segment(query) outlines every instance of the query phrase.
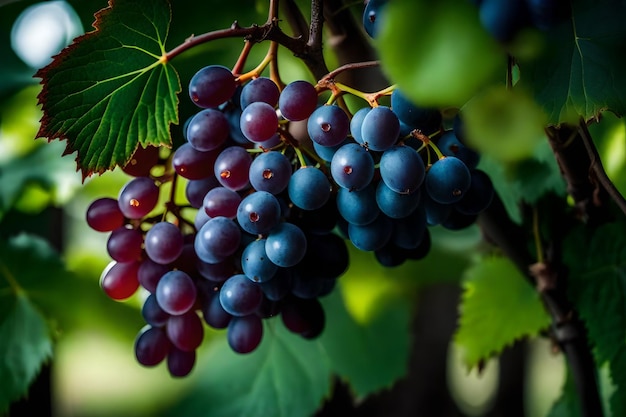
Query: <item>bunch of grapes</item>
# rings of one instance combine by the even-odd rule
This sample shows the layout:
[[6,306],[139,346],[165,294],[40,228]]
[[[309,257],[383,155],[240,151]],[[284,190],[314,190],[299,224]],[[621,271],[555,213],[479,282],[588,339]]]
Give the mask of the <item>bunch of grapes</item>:
[[[439,224],[454,230],[468,226],[490,202],[494,191],[487,174],[475,168],[480,156],[462,143],[460,118],[454,129],[444,131],[440,110],[415,107],[397,88],[391,94],[391,107],[373,103],[353,113],[336,101],[321,105],[317,103],[323,88],[299,79],[281,88],[272,79],[259,76],[242,83],[228,68],[214,64],[200,69],[189,82],[189,97],[200,109],[184,126],[185,142],[166,158],[161,158],[157,148],[140,148],[124,170],[131,178],[115,198],[98,198],[87,209],[87,223],[97,231],[110,232],[106,246],[112,261],[102,274],[101,287],[114,300],[128,299],[141,287],[146,295],[142,310],[146,324],[135,340],[135,355],[141,365],[154,366],[166,360],[172,376],[185,376],[192,370],[206,325],[227,331],[227,342],[236,353],[253,352],[263,338],[263,319],[279,315],[287,329],[308,339],[317,337],[323,331],[326,317],[319,298],[329,294],[349,265],[347,242],[364,251],[373,252],[380,263],[390,267],[425,257],[431,247],[428,226]],[[164,183],[176,187],[178,180],[185,181],[185,205],[176,204],[171,196],[163,210],[158,207]],[[306,123],[306,135],[297,139],[291,130],[296,122]],[[152,175],[154,166],[160,166],[164,174]]]

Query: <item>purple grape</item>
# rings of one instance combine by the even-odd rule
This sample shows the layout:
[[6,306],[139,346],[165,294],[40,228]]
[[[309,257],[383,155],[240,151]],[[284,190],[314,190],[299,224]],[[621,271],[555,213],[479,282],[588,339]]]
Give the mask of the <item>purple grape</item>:
[[243,110],[250,104],[256,102],[263,102],[268,104],[274,108],[278,103],[280,92],[278,87],[274,81],[266,77],[260,77],[255,79],[254,79],[244,85],[241,91],[240,102],[241,109]]
[[125,262],[117,262],[113,261],[104,270],[101,275],[100,282],[100,286],[111,299],[120,301],[128,298],[135,294],[139,286],[137,275],[139,264],[137,261]]
[[281,313],[282,321],[287,329],[304,337],[310,339],[317,337],[323,331],[325,324],[325,315],[324,310],[319,300],[313,298],[309,299],[291,298],[288,303],[284,303]]
[[202,322],[198,315],[195,311],[191,310],[181,315],[172,316],[169,318],[165,328],[167,336],[174,346],[181,350],[189,352],[198,348],[202,342],[204,335],[204,330]]
[[163,310],[159,305],[155,294],[150,294],[146,299],[143,304],[142,309],[142,316],[146,322],[150,325],[154,327],[164,327],[167,321],[171,315],[164,310]]
[[[195,245],[199,258],[208,263],[215,263],[223,261],[225,258],[233,254],[239,247],[241,239],[241,231],[239,227],[233,220],[221,216],[209,219],[197,233]],[[204,249],[210,256],[208,260],[199,254],[199,249]]]
[[187,200],[191,206],[198,209],[203,207],[204,198],[209,191],[214,188],[220,185],[214,175],[211,175],[205,178],[194,180],[189,180],[186,185],[185,189],[185,193]]
[[303,120],[309,117],[313,112],[317,106],[317,92],[312,84],[303,80],[298,80],[288,84],[283,90],[280,95],[279,102],[279,108],[283,117],[288,120],[293,121]]
[[189,180],[195,180],[204,179],[213,176],[213,167],[219,151],[202,152],[194,148],[191,144],[187,142],[181,145],[174,153],[172,159],[172,165],[177,174]]
[[211,151],[219,148],[226,140],[229,136],[230,128],[228,121],[223,113],[215,109],[204,109],[197,113],[191,120],[187,128],[187,141],[197,150],[203,152]]
[[124,224],[125,219],[123,214],[116,199],[107,197],[103,197],[95,200],[91,203],[86,212],[86,220],[88,225],[94,230],[101,232],[109,232],[120,227]]
[[139,145],[131,157],[131,158],[122,169],[125,174],[135,177],[149,176],[153,167],[159,163],[159,147],[151,146],[144,147]]
[[219,297],[219,293],[212,295],[203,303],[202,309],[203,317],[206,323],[213,328],[218,329],[223,329],[227,327],[233,316],[226,311],[222,306]]
[[159,305],[166,313],[173,315],[181,315],[191,310],[195,303],[197,294],[195,283],[189,275],[179,270],[173,270],[166,273],[158,282],[155,294]]
[[192,101],[199,107],[208,108],[216,107],[230,99],[233,95],[237,86],[235,77],[229,69],[225,67],[217,65],[211,65],[203,68],[196,72],[189,82],[189,95]]
[[179,228],[175,225],[171,223],[163,221],[155,224],[147,231],[145,239],[145,250],[148,257],[155,262],[162,264],[169,264],[178,258],[182,252],[184,243],[182,234]]
[[158,202],[159,194],[159,189],[153,180],[147,177],[136,177],[124,185],[119,194],[118,199],[118,203],[120,210],[126,218],[133,219],[140,219],[145,216],[153,210]]
[[252,162],[251,156],[244,148],[237,146],[232,146],[224,149],[218,156],[214,165],[214,173],[219,182],[225,187],[235,191],[239,191],[249,186],[249,169]]
[[223,282],[235,273],[235,269],[232,261],[228,259],[224,261],[217,263],[208,263],[198,259],[196,263],[196,268],[199,274],[204,278],[213,282]]
[[255,350],[261,342],[263,334],[263,324],[261,318],[253,314],[243,317],[233,317],[228,326],[227,337],[229,345],[233,351],[243,354],[251,352]]
[[237,216],[237,209],[241,201],[241,197],[237,192],[227,188],[219,186],[212,189],[206,194],[203,200],[203,207],[209,217],[216,217],[221,216],[233,219]]
[[274,108],[269,104],[262,102],[255,102],[248,105],[242,112],[240,122],[241,131],[246,138],[252,142],[258,143],[267,141],[275,135],[278,127],[278,117]]
[[184,351],[174,346],[173,345],[167,356],[167,365],[170,375],[174,377],[185,377],[190,373],[194,366],[196,361],[196,350],[188,351]]
[[120,262],[128,262],[138,260],[142,253],[143,235],[140,230],[122,226],[112,231],[107,240],[107,252],[113,260]]
[[168,266],[154,262],[150,259],[143,259],[138,268],[137,275],[138,281],[142,287],[151,293],[155,292],[158,283],[162,276],[170,270]]
[[163,328],[158,327],[154,327],[147,325],[138,334],[135,340],[134,348],[137,361],[142,365],[148,367],[156,366],[165,359],[170,349],[171,345]]

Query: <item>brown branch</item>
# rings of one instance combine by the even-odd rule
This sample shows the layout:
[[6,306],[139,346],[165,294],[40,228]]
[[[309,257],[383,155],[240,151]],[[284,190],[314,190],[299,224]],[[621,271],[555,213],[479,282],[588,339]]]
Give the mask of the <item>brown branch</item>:
[[581,120],[579,127],[579,134],[581,138],[589,157],[592,171],[595,175],[595,179],[597,180],[619,208],[626,216],[626,201],[605,172],[602,162],[588,129],[587,124],[584,120]]

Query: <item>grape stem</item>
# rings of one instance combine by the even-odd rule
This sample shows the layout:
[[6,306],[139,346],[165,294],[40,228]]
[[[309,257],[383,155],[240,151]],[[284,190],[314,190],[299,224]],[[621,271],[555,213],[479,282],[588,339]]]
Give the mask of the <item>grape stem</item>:
[[244,42],[244,46],[241,52],[237,61],[233,67],[232,72],[235,76],[239,76],[242,72],[246,62],[253,45],[250,41],[246,40]]

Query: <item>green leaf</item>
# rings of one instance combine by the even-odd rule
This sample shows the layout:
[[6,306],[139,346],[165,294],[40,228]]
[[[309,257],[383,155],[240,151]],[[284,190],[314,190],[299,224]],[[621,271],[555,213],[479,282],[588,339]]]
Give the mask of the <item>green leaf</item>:
[[589,338],[594,348],[594,353],[598,366],[608,362],[612,381],[616,389],[610,400],[613,416],[626,415],[626,234],[626,222],[604,224],[592,233],[580,228],[565,239],[565,260],[570,272],[568,285],[570,298],[577,308],[588,329]]
[[53,199],[56,203],[61,203],[66,201],[72,196],[74,191],[80,186],[80,177],[76,174],[73,164],[66,158],[58,157],[63,145],[57,143],[37,146],[27,155],[21,158],[13,159],[4,164],[0,164],[0,181],[3,185],[0,189],[0,219],[15,203],[28,185],[35,184],[52,193]]
[[[212,344],[209,350],[202,355],[207,363],[200,367],[204,371],[194,388],[172,412],[171,416],[183,416],[240,417],[259,416],[288,417],[309,417],[319,406],[322,399],[330,393],[331,373],[330,364],[319,342],[306,340],[286,330],[278,318],[266,320],[262,344],[250,354],[241,355],[233,352],[223,338]],[[203,410],[201,415],[197,410]]]
[[38,137],[67,140],[65,154],[77,152],[76,162],[84,177],[96,172],[100,173],[126,163],[139,145],[171,146],[170,123],[178,123],[178,102],[177,93],[181,91],[180,82],[176,71],[165,59],[165,43],[169,29],[170,11],[168,0],[110,0],[111,6],[96,13],[95,30],[79,37],[54,58],[53,62],[37,72],[36,76],[42,78],[43,89],[38,98],[44,112]]
[[608,109],[620,115],[626,113],[626,79],[623,75],[626,71],[626,62],[624,46],[626,42],[626,27],[623,20],[626,15],[626,3],[618,0],[611,0],[599,2],[592,0],[572,0],[572,17],[546,34],[546,47],[540,55],[532,61],[523,61],[519,63],[521,74],[520,82],[530,90],[547,113],[549,122],[555,124],[562,122],[577,121],[580,116],[589,119]]
[[347,310],[339,290],[322,300],[326,316],[326,327],[319,339],[307,340],[288,331],[279,318],[267,319],[262,343],[254,352],[244,355],[234,353],[224,340],[215,341],[203,357],[207,361],[197,367],[201,371],[194,389],[171,411],[171,415],[198,415],[196,410],[204,410],[204,415],[214,417],[231,417],[257,415],[281,417],[312,416],[330,392],[333,375],[337,375],[349,383],[357,397],[362,397],[389,386],[406,372],[409,352],[409,310],[406,304],[401,302],[390,303],[373,313],[367,322],[358,322]]
[[54,286],[55,278],[63,274],[67,274],[59,257],[44,240],[26,235],[21,235],[8,241],[0,241],[0,357],[8,359],[0,362],[0,412],[6,409],[11,402],[23,396],[44,362],[51,357],[52,349],[51,331],[41,311],[48,303],[49,294],[47,290]]
[[339,294],[336,290],[332,295],[323,300],[328,324],[320,339],[324,352],[328,355],[333,371],[348,382],[357,398],[361,399],[372,393],[392,386],[395,381],[406,374],[411,342],[409,338],[409,310],[406,303],[387,300],[377,300],[380,308],[364,322],[358,322],[347,310]]
[[386,7],[382,27],[376,45],[380,55],[382,67],[392,81],[398,84],[401,89],[419,105],[436,107],[455,106],[460,107],[480,89],[494,80],[499,69],[504,77],[507,62],[505,54],[494,40],[480,25],[476,6],[465,0],[440,0],[435,2],[426,0],[391,1]]
[[578,395],[576,392],[573,378],[570,372],[568,372],[561,396],[556,400],[548,414],[547,417],[581,417],[580,403]]
[[483,258],[473,266],[468,269],[464,278],[462,300],[461,298],[459,326],[453,338],[461,350],[464,362],[470,368],[498,353],[508,345],[521,338],[534,336],[550,324],[550,320],[540,300],[538,293],[529,284],[508,258],[492,256]]
[[519,89],[509,90],[502,84],[488,89],[468,102],[462,109],[462,113],[468,144],[482,154],[486,155],[504,163],[516,162],[531,157],[538,143],[545,139],[544,127],[546,122],[546,118],[541,109],[529,96]]

